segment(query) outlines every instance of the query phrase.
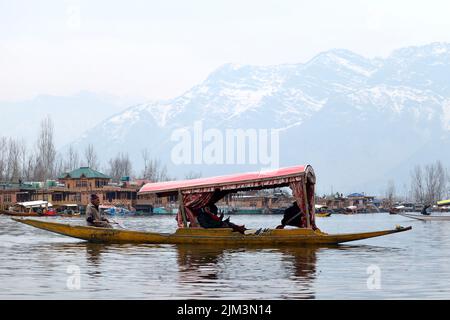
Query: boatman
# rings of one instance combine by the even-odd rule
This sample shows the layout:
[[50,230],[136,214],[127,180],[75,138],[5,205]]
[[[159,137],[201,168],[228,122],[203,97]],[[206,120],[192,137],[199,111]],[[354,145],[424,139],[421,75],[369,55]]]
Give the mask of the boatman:
[[112,228],[112,227],[109,223],[108,219],[102,216],[102,215],[99,210],[100,199],[99,198],[96,194],[92,194],[90,197],[90,203],[87,205],[86,210],[86,219],[88,226],[92,226],[106,228]]

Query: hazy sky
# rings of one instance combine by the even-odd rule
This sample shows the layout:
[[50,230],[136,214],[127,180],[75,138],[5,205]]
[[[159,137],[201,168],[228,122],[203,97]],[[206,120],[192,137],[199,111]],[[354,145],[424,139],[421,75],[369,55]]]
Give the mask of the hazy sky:
[[388,55],[393,49],[411,45],[420,45],[436,41],[450,42],[450,0],[415,1],[411,0],[370,0],[313,1],[215,0],[196,1],[182,0],[147,1],[133,0],[122,1],[46,0],[36,1],[0,0],[0,100],[24,100],[39,94],[70,95],[83,90],[130,97],[141,97],[146,100],[175,97],[201,81],[214,69],[227,62],[244,64],[263,65],[306,62],[319,52],[334,48],[345,48],[370,57]]

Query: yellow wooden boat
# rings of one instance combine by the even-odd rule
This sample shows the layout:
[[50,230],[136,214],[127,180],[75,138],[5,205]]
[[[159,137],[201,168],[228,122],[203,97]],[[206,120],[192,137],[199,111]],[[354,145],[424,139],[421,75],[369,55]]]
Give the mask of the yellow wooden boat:
[[41,229],[91,242],[104,243],[124,243],[147,244],[226,244],[253,245],[330,245],[382,236],[395,233],[406,231],[411,229],[411,227],[401,227],[391,230],[361,233],[337,234],[328,234],[318,230],[306,229],[269,229],[257,234],[252,234],[244,235],[227,228],[210,229],[196,228],[183,228],[179,229],[174,233],[159,233],[91,227],[44,221],[34,219],[12,218],[13,220]]
[[[315,176],[311,166],[307,165],[278,169],[278,170],[181,181],[175,181],[147,184],[141,188],[139,194],[155,194],[159,196],[177,196],[180,207],[177,214],[178,228],[175,233],[161,233],[101,228],[58,223],[31,219],[12,218],[16,221],[38,228],[92,242],[111,243],[182,244],[215,244],[238,245],[290,245],[294,246],[313,245],[330,245],[376,237],[410,230],[411,227],[399,227],[389,230],[361,233],[339,234],[328,234],[319,230],[315,223]],[[291,216],[283,218],[282,224],[275,229],[258,230],[242,232],[243,228],[234,228],[240,232],[235,232],[230,228],[224,228],[204,229],[199,226],[197,216],[206,206],[210,206],[229,194],[239,191],[269,189],[282,187],[290,187],[297,204],[297,211]],[[297,229],[283,229],[288,225],[297,227]]]

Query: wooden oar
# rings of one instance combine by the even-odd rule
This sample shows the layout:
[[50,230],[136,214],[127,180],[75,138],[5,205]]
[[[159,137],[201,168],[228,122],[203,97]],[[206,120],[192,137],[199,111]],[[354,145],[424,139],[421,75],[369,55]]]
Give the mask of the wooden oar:
[[112,219],[108,219],[108,221],[113,223],[114,224],[118,225],[121,229],[127,229],[123,226],[124,225]]

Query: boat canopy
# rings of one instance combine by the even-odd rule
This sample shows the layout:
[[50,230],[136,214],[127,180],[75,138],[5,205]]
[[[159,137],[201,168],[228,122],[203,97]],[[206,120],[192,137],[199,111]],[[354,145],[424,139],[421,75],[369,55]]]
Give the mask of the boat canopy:
[[140,189],[139,194],[155,194],[158,196],[169,196],[178,195],[180,200],[183,204],[177,218],[179,227],[187,227],[188,221],[191,227],[197,227],[196,218],[198,210],[204,207],[215,203],[228,194],[233,192],[251,190],[270,189],[282,187],[290,187],[294,197],[301,211],[299,227],[317,229],[315,223],[315,183],[316,181],[314,171],[310,165],[301,165],[268,171],[263,171],[222,176],[179,181],[174,181],[154,183],[149,183],[145,185]]
[[17,203],[17,205],[22,206],[27,208],[31,208],[48,207],[52,207],[52,205],[50,202],[46,201],[43,201],[39,200],[37,201],[33,201]]

